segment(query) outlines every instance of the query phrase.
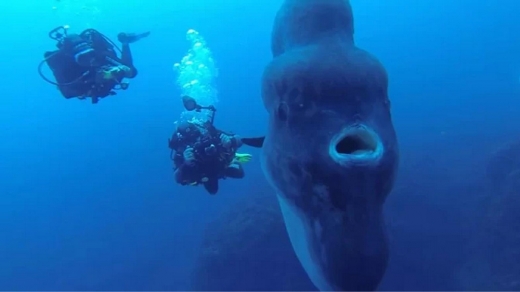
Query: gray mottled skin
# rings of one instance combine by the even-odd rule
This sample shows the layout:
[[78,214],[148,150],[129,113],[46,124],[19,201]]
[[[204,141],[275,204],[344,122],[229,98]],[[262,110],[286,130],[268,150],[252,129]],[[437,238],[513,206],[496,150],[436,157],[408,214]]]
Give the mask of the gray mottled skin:
[[[373,290],[377,288],[386,270],[389,252],[382,210],[385,200],[393,185],[398,163],[398,147],[390,112],[390,104],[387,93],[388,81],[385,69],[371,54],[356,47],[353,38],[353,14],[348,0],[285,0],[277,15],[272,34],[272,47],[273,59],[264,72],[262,90],[264,104],[269,114],[269,125],[263,149],[262,167],[270,183],[275,189],[293,247],[302,265],[317,288],[321,290]],[[370,137],[366,151],[339,153],[336,146],[342,138],[347,136]]]

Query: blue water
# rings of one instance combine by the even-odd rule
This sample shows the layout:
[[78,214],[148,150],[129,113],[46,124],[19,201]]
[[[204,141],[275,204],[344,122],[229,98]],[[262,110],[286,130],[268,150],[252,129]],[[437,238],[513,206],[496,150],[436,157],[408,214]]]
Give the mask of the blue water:
[[[256,136],[265,133],[267,118],[260,96],[260,80],[263,69],[270,59],[270,33],[274,16],[282,1],[165,1],[154,4],[143,1],[49,0],[35,1],[22,0],[1,2],[0,90],[0,134],[0,290],[189,290],[190,277],[206,225],[235,202],[248,196],[248,190],[265,183],[258,159],[260,151],[248,149],[254,160],[246,165],[246,179],[222,181],[218,196],[210,196],[201,188],[179,186],[174,183],[167,141],[183,109],[173,64],[179,61],[190,46],[185,37],[187,29],[195,29],[204,35],[219,68],[217,127],[246,136]],[[462,242],[474,235],[482,198],[490,195],[470,187],[482,180],[486,162],[496,149],[519,139],[520,117],[520,2],[515,0],[475,1],[422,0],[376,1],[353,0],[357,44],[378,57],[389,72],[393,120],[399,137],[402,159],[398,182],[387,203],[393,254],[382,289],[457,289],[454,266],[464,263]],[[45,51],[54,49],[54,43],[47,36],[48,30],[67,23],[75,33],[92,26],[114,40],[118,32],[152,31],[150,37],[131,45],[138,74],[127,90],[93,105],[89,101],[65,100],[54,87],[41,80],[36,69]]]

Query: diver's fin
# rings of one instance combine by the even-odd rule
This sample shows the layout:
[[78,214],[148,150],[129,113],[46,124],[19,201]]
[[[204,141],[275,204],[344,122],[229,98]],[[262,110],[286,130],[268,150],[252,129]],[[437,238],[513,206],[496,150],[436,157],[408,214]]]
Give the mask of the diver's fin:
[[263,137],[247,138],[241,138],[241,141],[246,145],[257,148],[261,148],[263,145],[265,138],[265,136],[261,136]]
[[132,43],[137,41],[141,39],[150,35],[150,34],[149,30],[148,32],[140,33],[141,34],[131,33],[126,33],[122,32],[118,34],[118,39],[121,43],[126,44]]

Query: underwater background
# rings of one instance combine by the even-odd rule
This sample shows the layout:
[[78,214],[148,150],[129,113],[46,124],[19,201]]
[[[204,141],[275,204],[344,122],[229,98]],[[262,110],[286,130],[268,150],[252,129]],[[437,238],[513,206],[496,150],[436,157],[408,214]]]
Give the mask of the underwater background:
[[[194,74],[204,74],[212,92],[198,91],[197,99],[217,106],[216,127],[245,136],[264,135],[268,118],[260,96],[260,81],[264,67],[271,60],[270,35],[274,18],[282,0],[255,1],[217,0],[180,1],[22,0],[1,2],[0,88],[3,93],[0,99],[0,290],[315,290],[301,268],[291,248],[272,189],[267,184],[260,168],[259,150],[248,148],[254,159],[245,166],[246,176],[243,180],[224,180],[216,197],[208,195],[202,188],[176,185],[167,142],[184,110],[180,98]],[[401,161],[397,183],[385,205],[392,256],[380,290],[520,290],[520,281],[520,117],[520,1],[353,0],[356,44],[377,56],[388,70],[393,122],[399,138]],[[151,31],[151,36],[131,46],[138,73],[128,89],[92,105],[88,100],[63,99],[56,88],[42,80],[37,69],[45,51],[55,50],[55,42],[47,37],[49,30],[67,24],[74,33],[93,27],[114,40],[119,32]],[[183,58],[192,52],[209,70],[193,73]],[[194,28],[204,40],[204,51],[198,55],[187,31]]]

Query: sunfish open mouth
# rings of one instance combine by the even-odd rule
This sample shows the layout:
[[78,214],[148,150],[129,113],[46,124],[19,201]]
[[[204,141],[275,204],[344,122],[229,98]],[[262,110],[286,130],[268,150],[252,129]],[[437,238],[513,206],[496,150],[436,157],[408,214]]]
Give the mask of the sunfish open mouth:
[[348,127],[333,138],[329,147],[329,153],[332,158],[339,163],[350,162],[373,162],[378,160],[383,154],[383,145],[378,135],[370,129],[364,126]]

